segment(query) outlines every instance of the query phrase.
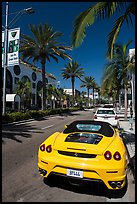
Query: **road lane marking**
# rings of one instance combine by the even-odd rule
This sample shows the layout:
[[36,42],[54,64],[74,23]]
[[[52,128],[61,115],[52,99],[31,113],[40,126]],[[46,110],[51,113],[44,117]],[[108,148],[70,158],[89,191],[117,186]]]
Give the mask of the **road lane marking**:
[[78,116],[75,116],[71,119],[73,120]]
[[49,125],[51,126],[47,126],[40,129],[47,129],[54,126],[55,125]]

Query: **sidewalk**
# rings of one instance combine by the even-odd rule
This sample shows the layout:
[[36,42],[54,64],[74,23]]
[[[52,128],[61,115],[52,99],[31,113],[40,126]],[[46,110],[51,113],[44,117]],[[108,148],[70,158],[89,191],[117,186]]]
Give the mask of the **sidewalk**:
[[135,175],[135,115],[133,118],[132,122],[133,122],[131,127],[130,114],[128,110],[127,120],[124,119],[124,110],[122,110],[116,115],[118,115],[120,128],[123,128],[124,129],[123,140],[126,147],[129,161],[130,168],[131,166],[133,173],[134,177]]

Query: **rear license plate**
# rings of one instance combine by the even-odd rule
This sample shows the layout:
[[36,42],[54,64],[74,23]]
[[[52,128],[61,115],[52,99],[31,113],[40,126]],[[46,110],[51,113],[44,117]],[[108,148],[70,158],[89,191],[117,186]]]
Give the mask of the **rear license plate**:
[[78,177],[79,178],[83,178],[83,171],[71,169],[67,169],[67,176]]

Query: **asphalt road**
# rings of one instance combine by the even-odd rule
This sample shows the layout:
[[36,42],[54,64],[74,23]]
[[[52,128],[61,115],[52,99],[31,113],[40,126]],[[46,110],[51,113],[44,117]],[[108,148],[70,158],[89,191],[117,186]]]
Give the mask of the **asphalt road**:
[[83,187],[71,186],[65,179],[61,178],[52,178],[48,181],[46,181],[39,175],[37,167],[37,158],[38,146],[49,136],[53,133],[57,131],[61,131],[64,129],[64,125],[78,119],[93,119],[93,110],[86,110],[73,113],[69,115],[61,115],[44,118],[43,119],[7,125],[2,126],[2,202],[135,202],[135,186],[131,172],[128,173],[128,185],[126,190],[119,193],[113,192],[113,193],[106,190],[105,186],[96,185],[91,183]]

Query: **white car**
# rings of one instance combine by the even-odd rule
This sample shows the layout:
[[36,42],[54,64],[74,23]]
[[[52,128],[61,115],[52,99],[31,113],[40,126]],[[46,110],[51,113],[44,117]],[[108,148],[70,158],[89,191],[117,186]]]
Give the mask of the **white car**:
[[114,105],[112,104],[105,104],[104,103],[103,108],[114,108]]
[[97,121],[104,121],[110,123],[112,126],[119,127],[119,124],[118,117],[114,109],[112,108],[98,108],[94,114],[94,120]]

